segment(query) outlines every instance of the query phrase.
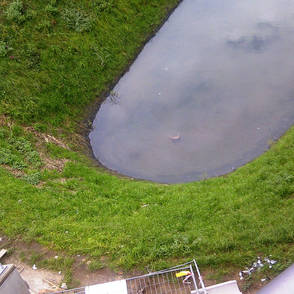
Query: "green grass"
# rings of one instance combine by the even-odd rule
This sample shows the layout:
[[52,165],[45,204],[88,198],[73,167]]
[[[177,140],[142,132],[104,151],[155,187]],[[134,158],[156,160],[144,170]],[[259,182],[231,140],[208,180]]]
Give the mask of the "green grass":
[[[42,187],[37,187],[28,183],[22,178],[16,178],[4,169],[0,169],[0,177],[1,205],[0,222],[3,232],[10,236],[22,236],[26,241],[35,240],[47,246],[73,254],[88,254],[98,264],[101,257],[108,257],[108,264],[128,269],[144,265],[164,266],[176,259],[184,260],[196,257],[202,267],[223,268],[227,266],[236,268],[245,266],[257,255],[272,255],[284,265],[294,258],[293,240],[294,206],[294,129],[291,129],[284,138],[269,151],[253,162],[226,176],[193,183],[178,185],[164,185],[119,178],[93,166],[85,156],[62,148],[50,143],[43,143],[48,156],[55,160],[63,158],[68,160],[63,171],[40,169]],[[16,149],[13,152],[16,156],[23,151]],[[8,133],[18,142],[19,137]],[[29,136],[25,133],[18,136]],[[4,141],[10,140],[5,137]]]
[[74,1],[56,0],[16,0],[0,2],[0,111],[21,122],[60,126],[66,122],[68,126],[72,126],[73,122],[81,118],[81,110],[98,95],[109,88],[110,84],[114,82],[134,57],[146,39],[158,26],[171,8],[175,6],[178,0],[81,0]]
[[[42,132],[58,127],[58,135],[66,138],[67,132],[76,128],[86,106],[110,86],[123,71],[146,39],[177,1],[165,0],[122,0],[39,1],[35,0],[11,5],[9,1],[1,1],[0,30],[0,113],[9,118],[0,128],[0,231],[13,238],[20,236],[25,240],[35,240],[44,245],[71,254],[85,254],[91,257],[93,270],[105,264],[128,269],[149,265],[159,267],[196,257],[201,267],[214,268],[222,272],[226,268],[239,269],[249,264],[258,255],[271,255],[279,261],[279,271],[294,260],[294,132],[293,128],[265,154],[230,175],[193,183],[174,185],[164,185],[122,178],[112,175],[97,167],[80,151],[69,151],[55,144],[42,140],[21,126],[29,123]],[[62,170],[45,168],[44,156],[51,160],[66,162]]]

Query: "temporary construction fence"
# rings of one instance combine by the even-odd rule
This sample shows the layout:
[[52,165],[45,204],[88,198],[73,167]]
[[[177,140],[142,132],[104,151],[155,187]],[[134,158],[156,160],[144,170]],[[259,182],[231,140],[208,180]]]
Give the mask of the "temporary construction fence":
[[171,268],[134,277],[128,279],[90,286],[57,292],[53,294],[67,293],[68,294],[97,294],[95,293],[104,294],[192,294],[207,294],[207,292],[203,281],[197,264],[195,260]]

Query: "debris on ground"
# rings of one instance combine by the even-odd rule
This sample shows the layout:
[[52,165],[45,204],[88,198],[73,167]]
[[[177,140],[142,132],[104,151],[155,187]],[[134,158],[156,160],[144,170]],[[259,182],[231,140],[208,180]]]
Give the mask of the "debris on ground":
[[270,269],[274,266],[273,265],[277,263],[277,261],[269,258],[267,257],[263,258],[263,260],[259,257],[256,258],[258,259],[254,262],[253,263],[249,269],[248,267],[244,270],[239,272],[240,281],[241,280],[242,280],[246,277],[251,276],[251,274],[260,269],[264,267],[264,266],[268,266],[269,270]]
[[1,249],[0,252],[0,261],[3,256],[4,258],[4,256],[7,252],[7,250],[5,249]]
[[68,289],[68,288],[66,283],[62,283],[61,286],[61,288],[65,290]]
[[32,267],[33,270],[37,270],[37,266],[34,264]]

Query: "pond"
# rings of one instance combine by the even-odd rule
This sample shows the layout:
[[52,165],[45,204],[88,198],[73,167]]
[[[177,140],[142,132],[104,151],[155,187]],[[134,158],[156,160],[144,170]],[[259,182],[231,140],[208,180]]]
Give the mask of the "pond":
[[187,182],[225,174],[250,161],[261,154],[294,123],[294,0],[184,0],[158,32],[146,45],[128,71],[120,80],[100,108],[93,123],[93,129],[89,136],[94,155],[105,167],[131,177],[167,183]]

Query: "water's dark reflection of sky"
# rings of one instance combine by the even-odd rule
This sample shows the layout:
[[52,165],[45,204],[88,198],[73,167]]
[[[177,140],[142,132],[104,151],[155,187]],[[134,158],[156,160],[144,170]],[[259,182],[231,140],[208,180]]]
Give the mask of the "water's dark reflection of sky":
[[[114,89],[111,97],[106,100],[97,114],[90,137],[91,144],[96,158],[105,166],[128,176],[162,182],[184,182],[224,174],[256,157],[267,149],[269,141],[282,135],[294,122],[294,0],[184,0],[155,37],[147,44],[129,70],[121,79]],[[180,136],[180,140],[175,142],[170,139],[174,136]]]

